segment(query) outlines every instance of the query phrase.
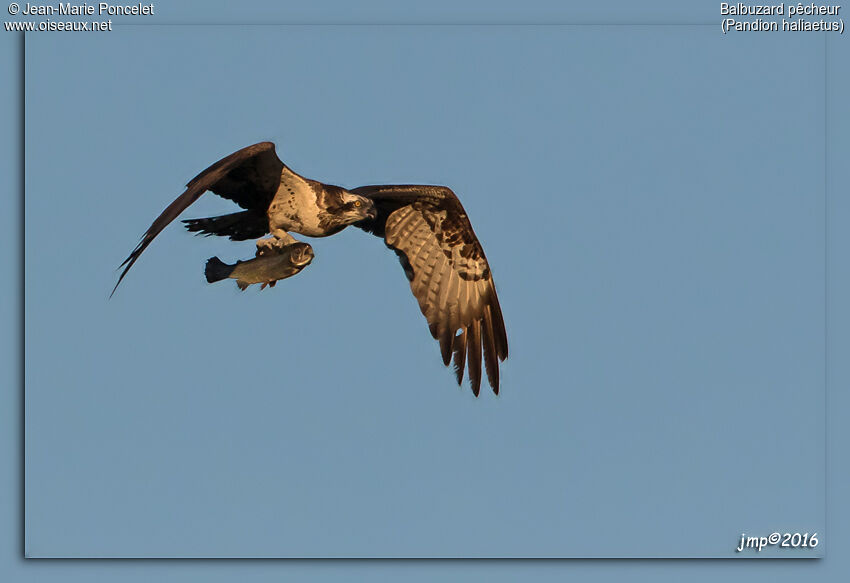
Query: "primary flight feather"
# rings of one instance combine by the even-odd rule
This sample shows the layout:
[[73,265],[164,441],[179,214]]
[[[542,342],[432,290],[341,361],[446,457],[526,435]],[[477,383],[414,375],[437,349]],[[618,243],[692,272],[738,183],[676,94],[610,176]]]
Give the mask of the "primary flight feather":
[[396,252],[433,337],[439,342],[443,363],[448,366],[453,360],[458,384],[462,383],[466,368],[473,393],[478,397],[482,375],[482,360],[489,383],[495,393],[499,393],[499,363],[508,357],[507,335],[491,271],[482,247],[460,202],[452,190],[444,186],[412,185],[384,185],[364,186],[349,190],[302,177],[290,169],[277,157],[273,142],[262,142],[242,149],[213,164],[189,182],[185,191],[161,213],[145,233],[137,246],[122,264],[123,269],[113,293],[137,259],[158,234],[207,190],[239,204],[243,211],[220,216],[183,221],[189,230],[200,234],[226,236],[235,241],[257,239],[257,256],[280,253],[296,242],[289,232],[315,237],[330,236],[352,224],[383,239],[386,245]]

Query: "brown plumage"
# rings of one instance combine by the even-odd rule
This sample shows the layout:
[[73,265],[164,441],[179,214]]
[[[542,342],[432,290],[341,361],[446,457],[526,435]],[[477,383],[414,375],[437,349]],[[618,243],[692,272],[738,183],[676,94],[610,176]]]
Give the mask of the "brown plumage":
[[[273,142],[263,142],[242,149],[220,160],[200,173],[187,184],[185,191],[164,210],[148,229],[137,246],[119,267],[125,267],[112,291],[113,294],[127,273],[142,253],[158,234],[207,190],[233,201],[245,209],[260,209],[268,207],[278,188],[283,164],[277,157]],[[269,231],[267,223],[262,235]]]
[[376,212],[371,201],[339,187],[304,178],[290,169],[279,159],[272,142],[262,142],[242,149],[218,161],[200,173],[188,183],[185,191],[164,210],[148,229],[137,246],[120,266],[124,268],[113,290],[113,294],[129,270],[157,235],[205,192],[210,191],[241,206],[245,211],[222,216],[184,221],[188,229],[200,234],[229,236],[232,240],[243,240],[271,233],[271,239],[260,239],[257,243],[258,253],[282,249],[295,242],[289,231],[316,237],[328,236],[338,232],[352,223],[375,216]]
[[352,192],[369,198],[375,203],[378,217],[355,225],[384,238],[386,245],[396,251],[433,337],[439,342],[443,362],[448,366],[453,359],[458,384],[462,382],[465,363],[468,367],[470,384],[475,396],[479,394],[482,371],[482,354],[489,383],[495,393],[499,392],[499,363],[508,357],[507,335],[491,271],[482,247],[460,202],[451,189],[441,186],[386,185],[355,188]]
[[161,213],[144,234],[140,242],[120,267],[124,268],[112,293],[145,249],[163,229],[208,190],[234,202],[246,210],[226,215],[184,221],[189,230],[200,234],[224,236],[237,241],[272,234],[272,238],[257,241],[258,254],[278,251],[296,242],[289,231],[315,237],[331,235],[352,224],[378,236],[398,255],[432,335],[439,343],[442,360],[447,367],[453,360],[457,382],[461,385],[466,368],[474,395],[479,395],[483,367],[493,391],[499,393],[499,363],[508,357],[507,335],[491,271],[482,247],[459,200],[449,188],[442,186],[402,185],[365,186],[349,190],[302,177],[286,166],[276,155],[274,143],[262,142],[242,149],[213,164],[189,182],[184,192]]

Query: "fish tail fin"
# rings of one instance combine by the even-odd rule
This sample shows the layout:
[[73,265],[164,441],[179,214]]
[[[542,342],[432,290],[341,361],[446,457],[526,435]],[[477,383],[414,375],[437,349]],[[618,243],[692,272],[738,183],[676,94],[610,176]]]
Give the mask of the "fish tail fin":
[[211,257],[206,263],[205,272],[206,279],[208,283],[213,283],[227,278],[232,272],[235,266],[227,265],[217,257]]

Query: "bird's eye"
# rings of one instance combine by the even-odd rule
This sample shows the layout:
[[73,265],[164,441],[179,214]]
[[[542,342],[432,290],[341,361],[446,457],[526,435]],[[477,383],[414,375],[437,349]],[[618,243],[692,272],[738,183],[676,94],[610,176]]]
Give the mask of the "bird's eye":
[[354,202],[355,206],[355,207],[359,207],[361,206],[361,202],[359,200]]

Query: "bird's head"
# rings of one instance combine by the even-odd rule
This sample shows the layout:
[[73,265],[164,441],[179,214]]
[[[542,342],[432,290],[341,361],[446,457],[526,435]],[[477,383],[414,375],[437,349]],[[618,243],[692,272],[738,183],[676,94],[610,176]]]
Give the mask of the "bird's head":
[[314,253],[311,245],[301,242],[295,242],[290,247],[290,261],[294,267],[300,267],[305,266],[311,262],[314,257]]
[[377,217],[377,210],[372,200],[362,196],[346,192],[343,197],[343,213],[349,223],[353,223],[368,219],[373,219]]

